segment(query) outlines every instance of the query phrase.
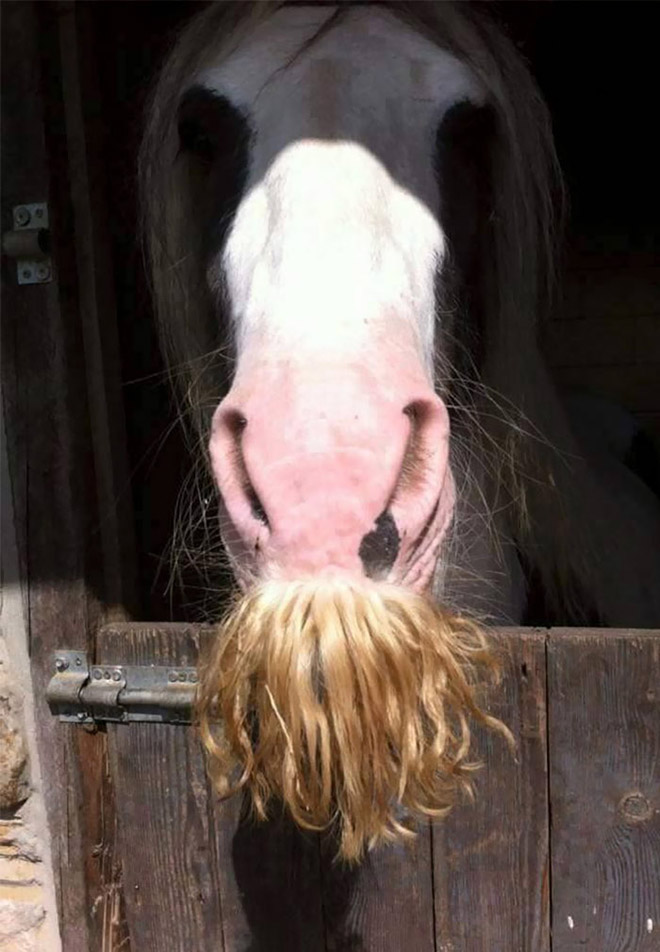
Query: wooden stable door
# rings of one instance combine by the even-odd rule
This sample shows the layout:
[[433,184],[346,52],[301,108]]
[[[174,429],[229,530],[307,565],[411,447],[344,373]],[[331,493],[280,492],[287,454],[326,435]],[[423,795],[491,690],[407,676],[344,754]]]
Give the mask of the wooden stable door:
[[[116,795],[122,883],[131,948],[138,952],[317,952],[550,952],[651,952],[660,948],[660,632],[634,631],[510,629],[496,635],[505,670],[503,683],[492,691],[489,708],[510,725],[518,745],[515,758],[500,738],[478,733],[476,751],[484,766],[478,775],[475,801],[462,804],[443,822],[421,824],[414,844],[380,848],[355,870],[337,864],[327,837],[300,832],[280,817],[267,825],[251,821],[239,796],[220,804],[207,781],[200,744],[192,727],[139,723],[108,725],[111,774]],[[195,664],[201,641],[213,637],[212,630],[180,626],[109,625],[98,633],[97,657],[104,664],[168,665],[175,669]]]

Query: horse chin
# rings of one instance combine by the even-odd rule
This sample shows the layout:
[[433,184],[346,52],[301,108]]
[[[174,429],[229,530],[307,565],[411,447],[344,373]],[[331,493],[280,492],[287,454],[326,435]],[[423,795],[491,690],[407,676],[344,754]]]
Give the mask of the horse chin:
[[413,836],[415,815],[440,816],[450,808],[458,792],[469,785],[470,718],[507,733],[505,726],[481,710],[478,700],[481,678],[497,669],[482,630],[474,622],[440,608],[425,597],[400,586],[332,574],[300,581],[270,580],[257,584],[239,598],[219,626],[214,644],[201,666],[197,716],[215,787],[223,797],[242,789],[249,791],[256,816],[266,819],[272,802],[280,800],[300,827],[317,831],[331,827],[337,836],[339,856],[350,863],[379,842]]

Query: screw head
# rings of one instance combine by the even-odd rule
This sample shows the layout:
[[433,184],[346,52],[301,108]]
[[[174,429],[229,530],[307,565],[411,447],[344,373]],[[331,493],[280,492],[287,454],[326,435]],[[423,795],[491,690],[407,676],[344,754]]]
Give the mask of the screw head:
[[87,716],[85,712],[78,712],[77,715],[78,720],[83,721],[85,720]]
[[97,668],[93,670],[93,678],[97,680],[101,679],[102,677],[102,673],[100,669]]
[[39,281],[46,281],[50,278],[51,274],[51,267],[47,264],[43,263],[37,265],[36,270],[36,276]]
[[42,218],[43,216],[43,209],[41,208],[37,208],[34,213],[36,218]]
[[177,677],[177,672],[173,671],[170,671],[168,675],[168,680],[169,682],[173,682],[177,681],[178,675]]
[[57,658],[55,662],[56,670],[61,672],[65,670],[69,667],[69,663],[66,659],[62,658]]
[[32,270],[28,268],[26,268],[22,270],[21,275],[24,280],[27,281],[31,279],[33,275]]
[[25,206],[18,206],[14,211],[14,220],[16,225],[23,227],[27,225],[30,222],[31,216],[30,210]]
[[112,674],[112,680],[116,682],[121,680],[121,673],[118,671],[114,671]]

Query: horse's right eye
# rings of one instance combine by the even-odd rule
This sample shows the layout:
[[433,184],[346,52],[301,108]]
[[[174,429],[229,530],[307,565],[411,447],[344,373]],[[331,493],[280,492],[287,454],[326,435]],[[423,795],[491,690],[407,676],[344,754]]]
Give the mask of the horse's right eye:
[[181,118],[178,127],[178,132],[181,150],[210,162],[214,158],[216,150],[216,144],[212,135],[198,118]]
[[217,91],[199,84],[188,88],[179,101],[177,120],[179,147],[174,161],[186,184],[190,203],[195,219],[200,225],[205,255],[210,259],[222,246],[244,190],[248,168],[251,131],[248,119],[229,99]]
[[213,90],[197,84],[186,91],[180,103],[178,113],[178,132],[181,152],[194,156],[208,163],[219,161],[225,166],[224,172],[225,176],[229,174],[231,167],[240,156],[241,165],[245,164],[242,152],[247,148],[250,132],[246,118],[227,98]]

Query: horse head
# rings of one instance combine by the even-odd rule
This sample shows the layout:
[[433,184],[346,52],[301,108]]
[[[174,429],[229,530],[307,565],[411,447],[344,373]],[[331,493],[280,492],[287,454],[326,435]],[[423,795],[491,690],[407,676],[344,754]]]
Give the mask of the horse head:
[[165,65],[154,94],[141,162],[150,264],[164,347],[182,375],[217,488],[222,536],[241,594],[220,625],[216,646],[203,671],[199,706],[201,727],[218,787],[224,793],[247,786],[262,817],[272,796],[282,799],[300,825],[316,829],[337,820],[343,856],[356,859],[367,845],[409,832],[404,813],[442,814],[469,777],[470,716],[505,730],[480,709],[477,682],[491,662],[480,625],[466,615],[448,580],[459,530],[466,466],[456,465],[463,445],[454,432],[457,387],[482,389],[489,365],[524,387],[534,360],[533,323],[548,271],[551,237],[549,188],[553,159],[546,114],[530,78],[507,41],[459,5],[379,5],[217,4],[194,21]]

